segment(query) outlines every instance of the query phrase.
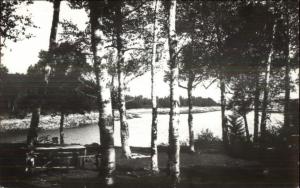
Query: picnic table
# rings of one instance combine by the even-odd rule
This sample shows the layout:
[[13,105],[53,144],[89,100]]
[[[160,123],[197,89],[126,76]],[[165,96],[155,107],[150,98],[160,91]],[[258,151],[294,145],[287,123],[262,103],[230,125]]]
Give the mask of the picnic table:
[[77,145],[59,145],[41,146],[37,146],[27,153],[26,158],[26,167],[25,171],[30,173],[31,172],[35,169],[48,168],[54,169],[73,168],[84,167],[85,160],[87,152],[86,147],[81,145],[75,144]]

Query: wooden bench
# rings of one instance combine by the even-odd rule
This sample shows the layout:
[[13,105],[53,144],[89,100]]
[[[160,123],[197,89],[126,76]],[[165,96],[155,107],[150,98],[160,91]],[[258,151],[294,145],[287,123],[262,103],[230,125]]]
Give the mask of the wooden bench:
[[[25,171],[30,173],[35,169],[39,169],[43,168],[50,169],[62,169],[67,168],[65,169],[73,168],[84,167],[86,155],[87,153],[86,147],[81,145],[56,145],[52,146],[39,146],[35,147],[30,151],[27,153],[26,158],[26,167]],[[66,163],[64,164],[56,164],[58,163]]]

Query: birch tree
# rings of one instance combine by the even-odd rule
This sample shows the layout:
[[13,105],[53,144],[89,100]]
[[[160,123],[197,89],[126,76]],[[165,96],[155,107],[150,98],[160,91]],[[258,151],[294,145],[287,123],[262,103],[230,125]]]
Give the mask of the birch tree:
[[193,105],[192,101],[193,93],[193,89],[203,81],[206,77],[205,62],[204,58],[209,52],[207,41],[211,35],[209,27],[205,28],[203,27],[203,23],[208,23],[203,13],[200,11],[203,5],[203,3],[199,1],[189,1],[187,2],[183,2],[179,5],[178,16],[178,20],[177,33],[183,37],[183,41],[188,41],[180,50],[179,58],[180,62],[179,67],[180,75],[179,79],[188,83],[186,85],[180,84],[179,86],[187,90],[188,102],[188,117],[189,139],[189,148],[191,152],[195,152],[194,143],[194,139],[193,116],[192,111]]
[[261,147],[264,148],[265,146],[265,141],[266,129],[267,127],[266,126],[268,117],[267,116],[267,111],[268,105],[270,98],[269,100],[270,79],[270,75],[271,67],[274,51],[274,43],[276,30],[276,26],[277,24],[275,20],[272,27],[272,35],[270,43],[270,47],[268,57],[266,63],[265,73],[264,75],[263,94],[262,108],[261,119],[261,141]]
[[170,73],[170,109],[169,132],[169,170],[173,183],[179,182],[180,170],[180,160],[179,162],[180,154],[179,131],[179,119],[180,111],[179,104],[180,106],[179,95],[179,88],[178,84],[179,72],[178,65],[176,61],[177,44],[176,31],[176,7],[177,3],[176,0],[171,0],[168,8],[169,16],[168,21],[169,19],[168,26],[168,40],[169,56],[168,62]]
[[292,87],[291,88],[292,79],[291,74],[291,70],[295,69],[300,67],[292,62],[297,62],[296,57],[298,53],[299,55],[299,1],[280,1],[281,5],[281,10],[284,28],[284,32],[283,30],[285,40],[284,49],[284,61],[285,63],[284,70],[285,71],[284,76],[284,121],[283,123],[284,127],[288,127],[290,124],[289,112],[290,110],[290,95]]
[[[125,99],[126,93],[126,86],[130,80],[142,75],[145,71],[143,69],[144,62],[147,62],[147,54],[142,53],[145,49],[143,47],[136,45],[141,37],[142,33],[142,26],[138,26],[141,24],[141,15],[139,15],[142,11],[140,10],[146,2],[128,1],[108,1],[109,7],[105,16],[105,34],[108,36],[110,45],[105,48],[112,48],[116,50],[116,69],[118,101],[118,107],[120,119],[121,139],[122,148],[123,156],[127,158],[131,158],[131,150],[129,144],[129,129],[127,120],[126,115],[126,103]],[[138,60],[133,57],[142,55],[140,54],[144,54],[144,58]],[[124,58],[128,55],[132,58],[129,60]],[[130,79],[128,78],[130,75],[134,77]],[[137,54],[139,51],[139,55]]]
[[91,49],[93,56],[93,61],[94,71],[96,76],[97,92],[97,104],[99,112],[99,117],[98,124],[100,132],[101,154],[102,154],[100,172],[101,177],[103,177],[103,180],[106,185],[112,185],[114,182],[113,177],[113,173],[115,169],[115,158],[114,139],[113,135],[114,131],[114,121],[112,113],[111,97],[110,82],[109,84],[110,78],[108,74],[108,67],[107,63],[103,57],[104,45],[103,43],[104,37],[103,31],[100,30],[100,26],[102,26],[103,13],[106,3],[102,1],[100,2],[93,1],[89,1],[90,18],[91,32]]
[[254,98],[254,127],[253,138],[253,142],[256,143],[258,142],[259,123],[259,115],[260,99],[259,101],[261,92],[259,83],[260,77],[259,79],[260,75],[259,77],[260,74],[257,74],[255,81],[255,85]]
[[124,53],[123,44],[121,36],[122,32],[123,34],[122,23],[123,21],[121,9],[121,3],[123,2],[118,1],[116,2],[115,11],[115,15],[116,13],[115,19],[116,37],[117,59],[117,68],[118,90],[118,106],[120,121],[121,135],[121,139],[123,155],[127,158],[131,158],[131,150],[129,144],[129,131],[128,124],[126,116],[126,108],[125,93],[124,71],[123,73],[124,67]]
[[158,99],[157,92],[156,77],[157,65],[156,60],[157,42],[157,31],[158,33],[157,24],[157,20],[158,8],[159,4],[158,0],[154,0],[156,1],[153,1],[154,13],[153,34],[152,54],[151,69],[151,90],[152,110],[152,114],[151,135],[151,169],[153,173],[157,173],[159,172],[158,161],[157,138],[157,121],[158,123],[157,114],[157,97]]
[[199,54],[205,54],[203,46],[199,44],[192,40],[191,43],[189,43],[183,48],[180,60],[179,69],[180,72],[179,79],[187,82],[186,86],[181,83],[179,85],[181,88],[186,89],[188,98],[187,97],[188,111],[188,119],[189,139],[189,148],[190,152],[195,152],[194,139],[194,135],[193,116],[192,112],[193,106],[193,91],[206,77],[205,69],[205,64],[202,60],[202,58]]
[[[248,105],[253,105],[254,109],[254,123],[253,142],[257,144],[259,135],[259,120],[261,103],[260,98],[263,86],[262,81],[265,60],[269,53],[270,29],[270,23],[271,17],[267,6],[266,6],[260,2],[250,2],[245,3],[241,3],[237,10],[239,10],[237,16],[239,20],[238,31],[231,36],[229,38],[226,42],[228,52],[227,56],[231,57],[231,61],[234,61],[232,69],[240,67],[236,72],[238,73],[238,81],[240,84],[234,82],[230,85],[234,85],[246,89],[245,94],[239,96],[247,96],[247,100],[253,98],[252,104],[248,103]],[[246,113],[248,110],[241,108]],[[258,24],[258,19],[262,20]],[[236,93],[242,92],[242,89]],[[250,30],[254,32],[249,32]]]

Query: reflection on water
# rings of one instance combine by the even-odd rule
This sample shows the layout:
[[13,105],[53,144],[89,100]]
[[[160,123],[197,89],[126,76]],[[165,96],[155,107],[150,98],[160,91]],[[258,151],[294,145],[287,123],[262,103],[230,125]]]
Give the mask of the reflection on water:
[[[140,111],[135,109],[134,112],[139,114],[141,118],[128,119],[129,126],[130,140],[130,146],[145,147],[150,147],[151,131],[151,120],[152,118],[150,109],[146,111],[143,109]],[[208,129],[212,131],[215,136],[221,137],[221,111],[213,111],[215,112],[200,113],[194,114],[194,132],[196,137],[200,134],[202,130]],[[99,129],[97,125],[90,125],[82,127],[65,129],[65,143],[72,143],[89,144],[94,142],[99,144]],[[158,114],[158,140],[159,144],[168,144],[168,134],[169,116],[166,114]],[[181,143],[188,143],[188,133],[187,114],[181,114],[180,117],[180,139]],[[23,131],[16,134],[5,134],[0,137],[0,142],[23,142],[26,138],[26,132]],[[120,146],[120,131],[119,122],[115,120],[115,145]],[[278,113],[272,113],[271,118],[272,124],[278,124],[278,122],[283,120],[283,115]],[[58,130],[46,130],[40,131],[39,135],[50,135],[50,137],[54,137],[59,135]],[[248,116],[249,129],[250,133],[253,133],[253,124],[254,114],[252,111]]]

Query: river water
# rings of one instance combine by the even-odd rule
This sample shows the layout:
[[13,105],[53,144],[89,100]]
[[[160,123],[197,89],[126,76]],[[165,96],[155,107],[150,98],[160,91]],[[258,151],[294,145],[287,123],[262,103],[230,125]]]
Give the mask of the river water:
[[[151,122],[152,117],[150,109],[133,109],[128,111],[138,114],[140,118],[128,119],[130,139],[129,142],[131,146],[142,147],[150,147],[151,135]],[[221,111],[213,111],[215,112],[195,113],[193,115],[194,131],[196,139],[201,133],[201,131],[208,129],[216,136],[221,138]],[[84,144],[99,143],[99,129],[97,125],[88,125],[80,127],[66,129],[64,130],[66,143],[77,143]],[[168,136],[169,114],[158,114],[158,144],[168,144]],[[8,142],[25,142],[27,131],[21,131],[23,132],[9,133],[5,133],[1,135],[0,141],[1,143]],[[180,114],[180,141],[183,145],[188,143],[188,133],[187,114]],[[277,125],[283,120],[283,115],[280,113],[271,113],[270,124]],[[120,146],[120,130],[119,121],[115,121],[115,130],[114,137],[116,146]],[[43,136],[48,135],[51,137],[58,137],[59,134],[58,130],[41,130],[38,134]],[[250,134],[253,134],[253,125],[254,113],[250,112],[247,116],[248,120]]]

